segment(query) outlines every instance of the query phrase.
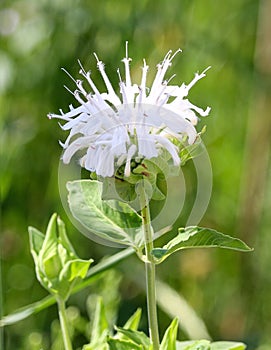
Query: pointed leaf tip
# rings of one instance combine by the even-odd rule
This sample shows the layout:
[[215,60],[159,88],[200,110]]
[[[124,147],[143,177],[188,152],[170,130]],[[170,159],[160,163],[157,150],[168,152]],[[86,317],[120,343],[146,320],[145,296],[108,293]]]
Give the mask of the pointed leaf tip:
[[227,249],[234,250],[242,252],[249,252],[254,250],[241,240],[237,238],[226,235],[213,229],[194,226],[190,226],[183,228],[179,228],[179,232],[177,236],[171,240],[162,248],[155,248],[152,252],[152,254],[156,260],[156,263],[159,263],[175,252],[182,249],[201,248],[214,248],[214,247]]
[[161,347],[160,345],[160,350],[168,350],[168,349],[172,350],[176,350],[176,342],[178,327],[178,318],[174,318],[173,320],[167,329],[162,340]]
[[137,330],[138,328],[141,317],[142,311],[141,309],[137,309],[135,313],[128,319],[123,328],[126,329]]
[[31,227],[28,227],[29,236],[30,246],[30,250],[33,256],[33,253],[38,255],[39,251],[41,250],[45,235],[37,229],[33,227],[29,226]]
[[73,215],[87,230],[104,239],[118,243],[135,247],[139,247],[142,245],[143,235],[141,217],[126,203],[120,201],[110,200],[103,200],[102,197],[103,184],[94,180],[80,180],[67,183],[67,187],[69,192],[68,199],[70,208]]

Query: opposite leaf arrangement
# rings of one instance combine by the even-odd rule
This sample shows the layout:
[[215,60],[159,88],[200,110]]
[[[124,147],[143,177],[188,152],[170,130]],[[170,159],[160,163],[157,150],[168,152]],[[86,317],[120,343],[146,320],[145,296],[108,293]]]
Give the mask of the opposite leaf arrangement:
[[106,241],[123,245],[129,248],[88,269],[93,259],[83,260],[78,258],[66,235],[64,224],[56,214],[52,216],[45,235],[34,228],[29,228],[31,252],[35,263],[37,279],[51,295],[42,305],[35,304],[3,319],[0,324],[5,325],[22,319],[57,301],[65,350],[73,350],[65,308],[65,303],[71,294],[82,289],[90,283],[93,276],[100,273],[122,259],[134,252],[145,265],[149,336],[138,330],[141,314],[139,310],[129,319],[123,327],[116,327],[114,332],[106,322],[103,301],[99,299],[96,308],[90,344],[84,345],[83,350],[123,350],[128,349],[157,350],[241,350],[247,347],[242,343],[202,340],[181,342],[177,341],[178,320],[174,319],[166,331],[161,341],[159,336],[156,305],[155,267],[175,252],[183,249],[216,247],[236,250],[245,252],[251,250],[244,242],[211,229],[194,226],[179,228],[177,235],[161,247],[154,246],[154,241],[160,235],[153,229],[150,208],[150,201],[164,201],[167,196],[167,183],[172,175],[177,176],[181,166],[194,155],[195,149],[200,146],[200,135],[195,128],[199,116],[209,115],[210,107],[204,110],[194,105],[186,98],[191,87],[200,79],[204,77],[208,68],[200,74],[196,74],[190,85],[170,85],[164,78],[167,70],[178,51],[173,54],[169,52],[158,66],[157,72],[150,90],[146,85],[148,67],[144,59],[141,82],[139,85],[131,83],[128,49],[126,44],[126,56],[123,60],[125,71],[124,81],[118,70],[121,99],[114,90],[105,71],[104,65],[96,56],[98,68],[108,91],[100,93],[91,78],[91,73],[84,70],[82,66],[80,72],[92,90],[88,93],[81,80],[73,80],[78,88],[73,94],[81,106],[76,108],[70,107],[70,111],[61,115],[49,114],[49,118],[57,118],[66,122],[61,128],[71,131],[63,146],[64,150],[63,161],[67,164],[77,152],[80,156],[80,165],[90,172],[90,180],[78,180],[67,183],[69,207],[73,216],[85,228]]

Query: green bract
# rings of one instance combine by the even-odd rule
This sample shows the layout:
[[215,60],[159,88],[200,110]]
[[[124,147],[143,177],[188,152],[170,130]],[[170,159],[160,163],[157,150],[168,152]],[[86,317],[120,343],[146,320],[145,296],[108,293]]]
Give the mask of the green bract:
[[99,177],[99,180],[104,183],[102,195],[103,199],[116,199],[133,204],[137,197],[137,193],[136,188],[138,183],[143,180],[145,184],[145,187],[148,192],[148,198],[155,200],[164,200],[166,195],[165,180],[166,179],[171,176],[177,176],[179,172],[179,167],[173,164],[169,154],[164,149],[162,153],[159,157],[148,159],[143,159],[138,162],[132,160],[131,167],[131,171],[128,177],[124,175],[124,166],[120,167],[116,172],[114,177],[103,178]]
[[29,226],[30,245],[31,251],[35,264],[36,274],[39,281],[50,293],[60,296],[63,300],[67,299],[77,280],[85,277],[89,267],[93,260],[83,260],[78,257],[67,237],[64,222],[55,214],[53,214],[48,225],[45,235],[35,228]]
[[[154,157],[150,159],[141,159],[140,161],[132,160],[131,165],[131,171],[128,177],[124,174],[124,165],[120,166],[113,177],[108,177],[104,178],[93,173],[91,175],[92,179],[101,181],[103,184],[102,198],[107,200],[112,199],[123,201],[133,206],[137,204],[137,184],[143,180],[145,185],[145,189],[149,198],[153,200],[164,200],[166,197],[166,182],[169,177],[178,175],[180,171],[180,167],[173,164],[170,154],[165,150],[161,150],[159,157]],[[189,145],[185,136],[184,135],[182,142],[172,138],[171,141],[179,149],[179,156],[181,161],[180,165],[183,166],[189,160],[198,156],[202,150],[202,144],[200,138],[193,144]]]

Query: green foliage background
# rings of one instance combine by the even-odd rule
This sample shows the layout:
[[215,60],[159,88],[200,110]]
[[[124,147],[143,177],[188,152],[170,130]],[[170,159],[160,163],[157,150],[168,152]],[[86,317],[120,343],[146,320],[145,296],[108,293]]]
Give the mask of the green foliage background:
[[[271,127],[269,111],[271,78],[269,31],[266,16],[269,1],[251,0],[214,1],[210,0],[137,0],[99,1],[76,0],[9,0],[0,2],[0,62],[1,198],[2,210],[1,227],[2,313],[6,314],[21,306],[37,300],[46,294],[35,279],[32,259],[30,255],[27,230],[29,224],[44,230],[51,214],[57,211],[67,223],[71,240],[81,258],[93,258],[97,261],[116,250],[88,240],[69,223],[59,197],[57,176],[61,149],[56,140],[66,138],[55,121],[48,121],[45,115],[76,102],[63,86],[74,88],[71,81],[59,68],[65,67],[74,77],[78,77],[78,58],[87,69],[92,69],[94,80],[102,90],[103,86],[92,53],[96,52],[106,65],[106,69],[116,87],[119,81],[116,72],[125,51],[125,41],[129,40],[129,51],[132,58],[132,74],[136,80],[144,57],[152,69],[149,75],[150,82],[155,73],[155,66],[169,49],[183,48],[183,52],[174,60],[171,72],[177,74],[175,81],[189,82],[196,71],[212,66],[205,79],[192,89],[190,98],[197,106],[212,106],[211,115],[199,124],[208,126],[203,138],[211,159],[213,170],[213,191],[210,204],[201,224],[243,239],[256,250],[251,254],[223,251],[186,251],[172,257],[158,269],[158,275],[183,295],[204,319],[213,338],[245,341],[251,349],[265,350],[271,346],[271,306],[270,299],[271,277],[270,271],[271,257],[269,252],[271,241],[269,229],[271,225],[270,208],[271,201],[269,156]],[[47,335],[50,331],[50,321],[57,317],[55,307],[41,313],[5,330],[5,349],[22,349],[30,332],[42,330]],[[145,303],[144,293],[131,276],[131,267],[138,263],[130,257],[119,266],[125,275],[121,285],[120,326],[138,306]],[[168,324],[169,318],[160,312],[160,326],[163,331]],[[189,178],[189,164],[186,169]],[[190,184],[193,193],[193,180]]]

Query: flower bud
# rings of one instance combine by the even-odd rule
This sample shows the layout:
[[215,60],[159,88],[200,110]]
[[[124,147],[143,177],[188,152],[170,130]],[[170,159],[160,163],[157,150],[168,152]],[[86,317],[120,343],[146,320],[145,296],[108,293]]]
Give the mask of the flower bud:
[[38,230],[32,227],[29,227],[30,244],[31,251],[35,264],[37,278],[43,287],[51,293],[59,296],[65,300],[68,298],[71,291],[76,282],[86,276],[89,267],[93,260],[83,260],[78,258],[66,234],[66,231],[64,223],[56,214],[53,214],[49,222],[45,235]]

